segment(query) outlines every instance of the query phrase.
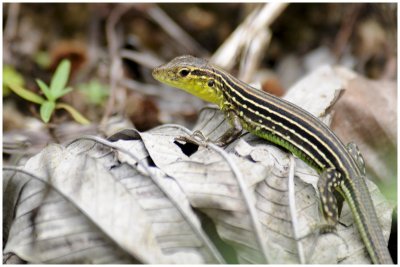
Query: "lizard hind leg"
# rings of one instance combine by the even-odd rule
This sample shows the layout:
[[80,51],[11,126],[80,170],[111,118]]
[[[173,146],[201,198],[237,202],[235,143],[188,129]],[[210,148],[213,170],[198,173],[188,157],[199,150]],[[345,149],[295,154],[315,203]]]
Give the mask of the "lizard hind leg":
[[335,229],[338,219],[338,207],[337,200],[334,193],[336,188],[340,183],[340,173],[332,168],[326,170],[322,173],[320,178],[318,182],[318,188],[320,195],[321,201],[321,205],[324,216],[329,226]]
[[362,176],[366,176],[366,172],[365,163],[364,159],[358,147],[355,143],[351,142],[346,146],[346,147],[349,153],[355,162],[360,171],[362,175]]

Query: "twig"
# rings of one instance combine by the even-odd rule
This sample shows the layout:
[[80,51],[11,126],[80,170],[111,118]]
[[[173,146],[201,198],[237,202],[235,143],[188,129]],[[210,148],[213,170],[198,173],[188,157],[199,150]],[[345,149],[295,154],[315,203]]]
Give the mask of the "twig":
[[288,4],[287,3],[273,2],[261,7],[255,10],[247,17],[243,23],[236,28],[236,29],[224,43],[220,47],[213,55],[211,61],[220,66],[226,69],[231,69],[244,46],[247,40],[253,40],[261,31],[265,31],[265,28],[269,27],[272,22],[281,14]]
[[80,83],[87,80],[89,75],[93,73],[98,66],[99,61],[102,56],[102,51],[100,48],[100,41],[102,32],[101,25],[102,18],[100,14],[98,9],[100,9],[97,4],[90,4],[89,9],[90,10],[89,21],[87,27],[87,49],[88,61],[86,67],[81,69],[76,75],[74,79],[75,83]]
[[119,55],[123,58],[128,59],[146,67],[150,69],[154,68],[164,63],[164,62],[160,60],[156,57],[148,53],[140,52],[138,52],[126,49],[122,49]]
[[251,82],[252,77],[260,64],[263,57],[262,56],[271,40],[271,33],[269,29],[261,31],[258,35],[255,36],[253,40],[248,39],[244,46],[244,51],[240,61],[240,65],[238,77],[245,82]]
[[20,3],[9,3],[8,15],[4,31],[4,36],[3,45],[4,43],[3,52],[3,62],[6,62],[11,63],[13,60],[10,49],[11,43],[17,34],[18,18],[19,13],[20,9]]
[[20,3],[10,3],[9,5],[7,21],[5,26],[4,33],[4,38],[5,40],[10,41],[15,37],[17,32],[18,18],[19,13],[20,9]]
[[188,50],[188,52],[197,54],[201,56],[206,56],[208,53],[199,43],[188,34],[176,23],[157,5],[153,4],[150,8],[146,9],[146,11],[150,17],[164,29],[167,34],[168,34],[181,45]]
[[335,39],[333,50],[334,53],[337,61],[341,58],[342,55],[350,37],[353,31],[355,23],[356,22],[361,10],[363,6],[363,4],[357,3],[350,5],[346,16],[343,21],[340,29]]
[[136,92],[139,92],[144,95],[151,96],[159,97],[160,95],[161,88],[157,86],[143,83],[141,83],[131,79],[122,79],[119,83],[120,85]]
[[118,52],[119,46],[118,37],[115,31],[115,27],[118,22],[123,15],[132,8],[132,4],[121,4],[116,7],[111,13],[107,21],[106,28],[106,34],[108,46],[109,54],[111,59],[110,76],[110,96],[102,119],[100,124],[100,128],[105,128],[106,124],[114,106],[116,95],[117,87],[117,83],[122,77],[122,60]]

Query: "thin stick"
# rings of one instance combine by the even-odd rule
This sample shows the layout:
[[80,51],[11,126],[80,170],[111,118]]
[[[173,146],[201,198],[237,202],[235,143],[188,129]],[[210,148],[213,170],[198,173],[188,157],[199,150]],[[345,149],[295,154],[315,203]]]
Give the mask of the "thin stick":
[[5,26],[4,33],[4,38],[8,41],[10,41],[16,36],[18,23],[18,17],[20,9],[20,3],[10,3],[9,5],[7,21]]
[[154,68],[164,63],[164,62],[159,59],[151,54],[143,52],[138,52],[126,49],[122,49],[119,55],[123,58],[128,59],[150,69]]
[[9,5],[7,21],[6,22],[4,31],[3,50],[3,62],[5,62],[11,64],[14,62],[10,49],[12,41],[16,36],[17,35],[18,17],[20,9],[20,3],[10,3]]
[[160,97],[160,92],[162,88],[158,86],[139,82],[132,79],[122,79],[119,83],[119,84],[128,89],[132,90],[136,92],[139,92],[144,95],[156,97]]
[[245,44],[246,40],[250,39],[251,40],[261,31],[265,31],[270,25],[282,12],[286,7],[289,3],[271,2],[273,3],[266,4],[260,8],[255,10],[247,17],[243,23],[236,28],[236,29],[224,43],[217,50],[212,57],[211,61],[223,68],[228,69],[232,68],[241,51]]
[[239,79],[245,82],[250,82],[254,74],[258,68],[263,58],[263,56],[270,42],[271,38],[271,33],[269,29],[258,32],[260,33],[252,40],[248,39],[244,46],[244,51],[240,61],[240,66],[238,75]]
[[353,4],[348,7],[347,16],[343,19],[342,24],[334,42],[334,46],[333,53],[335,54],[337,61],[341,58],[345,49],[349,42],[349,40],[354,30],[355,24],[364,5],[359,3],[354,3],[356,4]]
[[294,177],[295,164],[294,157],[293,155],[290,155],[290,166],[288,178],[288,191],[289,205],[294,237],[297,246],[297,250],[299,258],[301,264],[306,264],[305,260],[304,249],[301,240],[299,239],[297,214],[295,198]]
[[164,29],[167,34],[168,34],[181,45],[190,52],[198,54],[205,57],[208,53],[199,43],[188,34],[176,23],[157,5],[153,4],[151,7],[146,10],[149,16]]
[[122,78],[122,60],[118,52],[119,48],[118,37],[115,31],[115,27],[118,22],[123,15],[132,8],[132,4],[123,4],[117,6],[111,13],[107,21],[106,28],[106,34],[108,46],[109,54],[111,59],[110,76],[110,96],[106,107],[100,124],[100,128],[105,128],[106,124],[114,106],[115,102],[118,81]]

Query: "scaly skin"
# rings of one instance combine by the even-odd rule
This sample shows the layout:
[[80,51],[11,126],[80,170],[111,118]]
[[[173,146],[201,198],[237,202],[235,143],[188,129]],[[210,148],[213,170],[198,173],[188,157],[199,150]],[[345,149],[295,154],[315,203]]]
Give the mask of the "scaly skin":
[[322,174],[318,184],[324,214],[328,224],[334,226],[337,222],[337,205],[334,190],[339,191],[347,202],[352,212],[361,237],[373,263],[393,264],[368,190],[365,181],[364,172],[359,160],[338,138],[327,126],[305,110],[289,102],[253,88],[220,69],[210,64],[206,60],[188,56],[183,56],[174,59],[170,62],[153,70],[154,78],[168,85],[182,89],[206,101],[217,104],[234,125],[237,120],[244,129],[252,133],[287,149]]

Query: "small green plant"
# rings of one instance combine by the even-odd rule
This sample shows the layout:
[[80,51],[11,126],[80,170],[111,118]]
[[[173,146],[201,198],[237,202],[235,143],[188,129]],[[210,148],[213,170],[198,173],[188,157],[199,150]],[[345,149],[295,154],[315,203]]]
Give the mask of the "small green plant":
[[55,109],[64,109],[71,114],[72,117],[78,122],[82,124],[89,124],[90,122],[82,115],[75,109],[71,106],[67,104],[63,103],[56,103],[57,99],[63,96],[72,91],[72,87],[66,87],[67,82],[69,77],[70,69],[70,62],[67,60],[63,60],[58,66],[52,78],[49,86],[44,82],[38,78],[36,81],[39,87],[44,94],[46,99],[41,96],[26,89],[16,83],[8,82],[7,85],[12,91],[21,97],[25,99],[34,103],[40,104],[40,115],[42,120],[46,123],[48,123]]
[[95,79],[94,79],[86,83],[82,84],[78,86],[78,88],[86,97],[91,104],[100,105],[101,105],[107,100],[109,93],[108,87],[103,84],[99,81]]

